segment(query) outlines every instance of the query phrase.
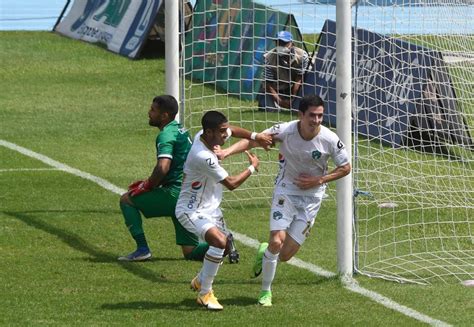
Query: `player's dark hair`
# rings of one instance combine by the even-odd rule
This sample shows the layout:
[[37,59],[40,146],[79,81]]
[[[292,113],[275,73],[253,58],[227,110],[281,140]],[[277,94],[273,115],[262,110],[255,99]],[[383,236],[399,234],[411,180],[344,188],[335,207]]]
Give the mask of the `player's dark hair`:
[[304,114],[307,110],[309,107],[316,106],[316,107],[323,106],[324,108],[324,101],[317,95],[306,95],[308,96],[304,96],[300,102],[299,107],[299,111],[303,113]]
[[203,130],[209,129],[213,130],[217,129],[220,125],[227,122],[228,121],[224,114],[221,113],[217,111],[207,111],[203,116],[201,122]]
[[173,119],[174,119],[178,112],[178,110],[179,106],[177,101],[173,96],[169,95],[159,95],[161,96],[157,96],[153,99],[153,103],[155,103],[159,108],[162,112],[167,112],[172,120]]

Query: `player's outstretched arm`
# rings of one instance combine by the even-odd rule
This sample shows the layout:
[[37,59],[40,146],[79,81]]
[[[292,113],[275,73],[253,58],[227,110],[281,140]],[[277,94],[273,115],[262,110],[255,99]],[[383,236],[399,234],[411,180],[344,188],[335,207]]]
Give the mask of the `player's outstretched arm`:
[[[226,148],[216,147],[214,148],[214,152],[220,160],[224,160],[225,158],[235,154],[241,153],[245,151],[249,150],[255,147],[262,146],[267,152],[270,148],[266,146],[264,147],[258,142],[260,141],[254,140],[243,139]],[[264,135],[264,137],[270,136],[272,139],[272,146],[276,141],[274,138],[275,134],[260,133],[257,135]]]
[[261,133],[251,132],[243,128],[236,126],[230,125],[229,127],[231,130],[233,136],[239,138],[245,139],[252,140],[256,141],[260,146],[267,150],[269,149],[269,148],[273,143],[272,135],[267,133]]
[[226,188],[232,191],[233,190],[237,188],[251,175],[256,171],[257,171],[259,164],[259,160],[257,156],[247,151],[246,151],[249,161],[250,164],[248,168],[247,168],[239,174],[234,176],[229,176],[227,177],[223,180],[221,182]]
[[249,150],[254,147],[258,146],[258,143],[254,141],[245,139],[243,139],[233,144],[233,145],[227,148],[223,149],[219,147],[214,149],[214,152],[217,156],[219,160],[222,160],[232,155],[244,152],[245,151]]

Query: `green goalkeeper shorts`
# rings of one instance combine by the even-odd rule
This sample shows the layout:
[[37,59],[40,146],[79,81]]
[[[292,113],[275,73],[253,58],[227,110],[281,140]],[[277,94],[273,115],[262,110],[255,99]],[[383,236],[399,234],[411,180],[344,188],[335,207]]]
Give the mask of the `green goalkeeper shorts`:
[[170,216],[174,225],[177,245],[196,246],[199,244],[199,240],[197,236],[185,229],[179,222],[175,216],[175,209],[180,189],[175,187],[159,187],[145,193],[143,193],[137,196],[131,196],[130,198],[135,207],[139,209],[142,214],[147,218],[162,217]]

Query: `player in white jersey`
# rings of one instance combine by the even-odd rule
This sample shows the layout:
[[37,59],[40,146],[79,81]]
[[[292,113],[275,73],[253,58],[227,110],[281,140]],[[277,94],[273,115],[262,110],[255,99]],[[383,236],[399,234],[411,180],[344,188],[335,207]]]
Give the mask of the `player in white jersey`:
[[[203,130],[197,134],[184,166],[184,179],[176,208],[176,216],[179,221],[186,229],[202,238],[209,244],[209,248],[205,255],[202,268],[198,275],[191,281],[191,288],[199,292],[197,302],[211,310],[223,310],[213,293],[212,284],[222,260],[227,241],[227,235],[225,231],[225,224],[220,206],[222,198],[222,184],[231,191],[239,186],[258,168],[259,162],[256,156],[247,152],[250,166],[237,175],[231,177],[221,165],[213,149],[222,146],[230,134],[228,131],[230,127],[225,116],[221,113],[216,111],[209,111],[203,116],[202,121]],[[260,144],[267,145],[271,144],[271,136],[262,133],[256,134],[240,128],[231,127],[234,136],[263,140]]]
[[[299,108],[299,119],[294,121],[275,125],[263,132],[271,133],[275,143],[280,143],[280,169],[276,179],[270,215],[270,233],[269,242],[260,245],[253,271],[254,276],[263,275],[262,286],[258,301],[263,306],[272,306],[271,284],[274,278],[278,261],[288,261],[296,254],[308,235],[313,225],[324,195],[326,183],[339,179],[349,174],[351,170],[349,158],[344,145],[336,134],[325,127],[321,125],[324,111],[324,104],[320,96],[307,96],[302,99]],[[242,140],[232,146],[219,152],[220,158],[249,149],[258,145],[252,141]],[[329,172],[327,165],[330,157],[333,161],[336,168]]]

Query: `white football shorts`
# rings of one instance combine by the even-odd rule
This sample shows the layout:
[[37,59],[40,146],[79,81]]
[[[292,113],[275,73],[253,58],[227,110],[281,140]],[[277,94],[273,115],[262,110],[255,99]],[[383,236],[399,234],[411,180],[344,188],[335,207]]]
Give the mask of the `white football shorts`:
[[213,227],[217,227],[220,231],[226,232],[225,222],[223,217],[214,217],[210,215],[203,213],[195,212],[193,213],[184,213],[177,218],[184,228],[190,232],[201,238],[199,239],[205,240],[205,235],[208,230]]
[[319,197],[309,196],[274,194],[270,214],[270,231],[284,230],[301,246],[308,237],[318,212],[321,205],[322,198]]

